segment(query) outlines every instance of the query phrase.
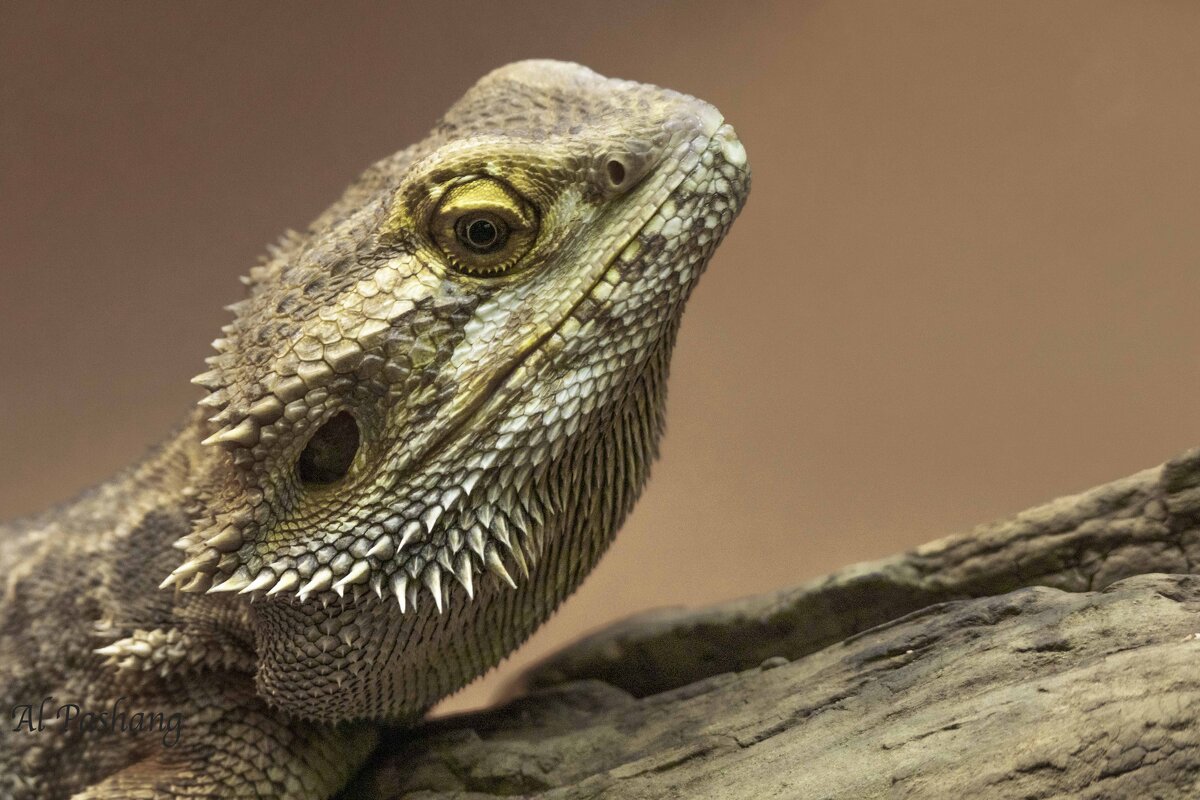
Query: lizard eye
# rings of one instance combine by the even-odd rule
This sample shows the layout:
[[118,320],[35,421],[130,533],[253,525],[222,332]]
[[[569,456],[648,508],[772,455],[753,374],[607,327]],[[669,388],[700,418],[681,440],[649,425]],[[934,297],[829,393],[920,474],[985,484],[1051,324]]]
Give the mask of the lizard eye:
[[486,212],[478,212],[461,216],[456,225],[456,233],[460,243],[482,254],[491,253],[503,246],[508,237],[507,225],[501,220]]
[[313,434],[299,457],[296,468],[300,479],[305,485],[323,485],[333,483],[344,477],[349,471],[359,448],[360,438],[359,428],[353,416],[346,412],[341,412],[329,419]]
[[491,178],[475,178],[459,184],[448,191],[435,212],[431,224],[431,235],[454,269],[464,274],[481,277],[497,276],[515,268],[533,244],[537,234],[538,220],[532,206],[505,183]]

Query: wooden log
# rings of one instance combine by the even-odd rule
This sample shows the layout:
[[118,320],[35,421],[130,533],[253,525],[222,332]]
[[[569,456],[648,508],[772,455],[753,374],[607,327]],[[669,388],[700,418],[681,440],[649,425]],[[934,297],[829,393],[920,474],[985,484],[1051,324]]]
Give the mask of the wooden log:
[[856,566],[803,586],[694,611],[670,610],[629,619],[564,650],[532,670],[522,682],[524,694],[497,709],[440,720],[415,730],[393,732],[346,796],[382,798],[646,798],[1200,798],[1200,578],[1190,575],[1200,560],[1200,449],[1161,466],[891,559]]

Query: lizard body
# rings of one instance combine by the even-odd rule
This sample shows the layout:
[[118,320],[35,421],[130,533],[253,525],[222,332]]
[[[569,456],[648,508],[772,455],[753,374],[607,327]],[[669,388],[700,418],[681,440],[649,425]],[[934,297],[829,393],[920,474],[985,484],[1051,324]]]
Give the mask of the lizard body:
[[597,562],[640,493],[661,432],[670,353],[686,299],[750,188],[744,149],[712,105],[649,85],[607,79],[577,65],[535,60],[511,65],[487,75],[450,109],[425,140],[374,165],[302,234],[288,235],[246,279],[249,289],[197,383],[210,391],[179,431],[141,463],[62,508],[0,528],[0,692],[17,728],[0,733],[0,798],[329,797],[371,752],[379,722],[406,722],[495,665],[545,620]]

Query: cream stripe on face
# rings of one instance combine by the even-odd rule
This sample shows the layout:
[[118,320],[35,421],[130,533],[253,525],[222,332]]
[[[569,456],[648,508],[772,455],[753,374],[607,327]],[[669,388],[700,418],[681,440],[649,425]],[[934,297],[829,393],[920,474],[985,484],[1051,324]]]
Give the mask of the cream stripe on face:
[[657,172],[632,195],[619,223],[602,232],[592,229],[587,244],[575,259],[578,269],[561,271],[542,280],[533,280],[502,291],[480,304],[465,330],[464,340],[456,347],[449,364],[454,379],[462,389],[438,418],[447,422],[477,405],[496,378],[519,363],[570,317],[570,313],[598,284],[619,252],[631,243],[639,230],[653,218],[662,204],[697,165],[708,138],[702,136],[685,142],[663,161]]

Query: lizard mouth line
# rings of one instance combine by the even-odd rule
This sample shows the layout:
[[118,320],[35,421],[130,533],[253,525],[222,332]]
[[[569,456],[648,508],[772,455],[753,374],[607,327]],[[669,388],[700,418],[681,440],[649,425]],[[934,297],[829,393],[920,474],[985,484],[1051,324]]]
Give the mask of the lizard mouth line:
[[[665,183],[667,187],[662,200],[654,205],[635,230],[607,255],[595,279],[565,312],[557,323],[550,327],[502,369],[498,371],[471,402],[450,420],[444,431],[402,469],[396,479],[398,485],[452,444],[463,430],[490,416],[489,412],[508,387],[510,378],[521,367],[544,352],[544,344],[559,331],[566,322],[594,292],[597,285],[623,251],[641,236],[646,227],[672,198],[680,186],[690,177],[707,168],[703,163],[698,163],[692,169],[681,172]],[[701,154],[712,145],[716,135],[709,135],[695,150]]]

